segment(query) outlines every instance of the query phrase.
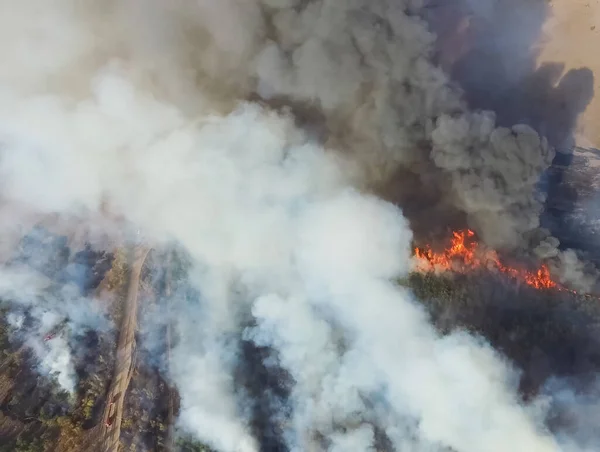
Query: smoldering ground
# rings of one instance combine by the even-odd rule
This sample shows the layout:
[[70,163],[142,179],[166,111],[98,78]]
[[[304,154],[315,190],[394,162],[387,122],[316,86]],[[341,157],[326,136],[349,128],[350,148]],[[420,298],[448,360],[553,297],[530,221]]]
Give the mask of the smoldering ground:
[[518,380],[519,392],[525,400],[538,400],[549,407],[547,423],[558,434],[566,434],[585,450],[595,450],[598,439],[591,427],[579,417],[584,412],[590,413],[597,409],[597,376],[600,359],[598,352],[598,317],[599,311],[597,298],[558,291],[541,291],[483,271],[478,271],[470,274],[441,277],[415,274],[411,275],[411,285],[431,313],[433,321],[440,330],[448,332],[460,328],[465,328],[474,333],[482,336],[520,368]]
[[83,365],[89,360],[90,344],[86,336],[109,331],[111,326],[102,305],[86,295],[98,285],[108,269],[111,259],[105,252],[94,252],[88,247],[73,254],[66,245],[67,237],[52,234],[43,227],[38,226],[25,235],[3,268],[1,274],[1,296],[3,304],[11,308],[11,316],[7,319],[16,341],[32,351],[43,374],[55,375],[61,388],[71,393],[75,392],[77,367]]
[[[472,226],[489,245],[507,249],[535,248],[521,237],[538,231],[542,203],[535,186],[553,158],[553,149],[529,125],[496,126],[493,112],[469,111],[461,93],[432,61],[434,37],[420,17],[421,1],[229,1],[170,2],[127,0],[102,2],[24,0],[17,5],[0,1],[0,81],[1,187],[3,196],[37,214],[79,219],[109,211],[142,229],[147,241],[158,248],[174,241],[189,257],[188,283],[195,290],[173,298],[171,315],[177,339],[170,354],[170,375],[181,396],[180,427],[220,451],[268,450],[267,438],[286,450],[371,450],[383,440],[394,450],[533,451],[578,450],[569,437],[555,436],[544,425],[544,408],[518,398],[514,367],[487,343],[462,331],[440,336],[410,291],[396,284],[396,278],[410,271],[412,225],[400,208],[376,196],[401,169],[413,175],[413,194],[428,185],[440,195],[439,203]],[[242,388],[239,372],[277,379],[264,393],[254,381]],[[270,438],[257,414],[277,425]],[[575,286],[583,281],[579,272],[566,273],[557,265]],[[23,219],[15,214],[5,226],[12,231]],[[561,260],[551,250],[546,257]]]

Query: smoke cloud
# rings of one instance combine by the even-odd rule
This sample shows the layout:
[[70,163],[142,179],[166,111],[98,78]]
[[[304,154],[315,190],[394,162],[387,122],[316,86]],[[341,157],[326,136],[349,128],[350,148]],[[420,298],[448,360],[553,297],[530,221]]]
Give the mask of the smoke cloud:
[[14,333],[33,354],[38,362],[42,374],[53,376],[62,389],[73,394],[76,386],[75,368],[72,359],[72,349],[83,334],[90,330],[101,332],[110,330],[111,325],[101,307],[95,300],[82,297],[74,285],[59,285],[48,278],[33,271],[29,267],[12,265],[4,268],[0,272],[0,298],[11,310],[7,320]]
[[[554,437],[542,426],[543,414],[536,406],[523,406],[516,395],[516,371],[484,342],[463,332],[440,337],[409,291],[397,286],[396,279],[410,271],[411,227],[399,208],[371,194],[402,167],[437,185],[447,202],[466,215],[470,225],[492,246],[512,248],[522,245],[521,235],[537,228],[541,203],[534,188],[553,155],[545,140],[528,127],[496,128],[493,113],[470,112],[441,70],[429,62],[434,37],[417,15],[421,1],[361,0],[327,1],[161,1],[23,0],[17,4],[0,0],[0,189],[4,198],[41,217],[55,215],[83,222],[100,215],[111,235],[126,223],[140,229],[155,248],[175,242],[191,257],[189,280],[197,295],[174,297],[171,314],[179,337],[171,354],[171,375],[182,397],[180,426],[221,452],[252,452],[263,447],[250,429],[249,396],[238,387],[234,376],[243,340],[271,350],[263,365],[289,375],[290,394],[275,417],[288,450],[371,451],[383,434],[396,450],[481,452],[561,450],[563,439]],[[3,276],[0,285],[6,296],[40,307],[27,275]],[[60,313],[76,318],[83,301],[60,292]],[[74,385],[68,363],[58,351],[52,361],[66,369],[59,378],[64,386]],[[11,232],[30,217],[16,214],[0,225]]]

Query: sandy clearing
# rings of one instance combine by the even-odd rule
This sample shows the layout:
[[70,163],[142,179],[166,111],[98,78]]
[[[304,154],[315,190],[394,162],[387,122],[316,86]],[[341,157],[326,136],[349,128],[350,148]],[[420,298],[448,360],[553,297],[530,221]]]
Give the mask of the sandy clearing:
[[594,74],[594,96],[584,112],[580,115],[575,132],[576,144],[580,146],[600,148],[600,0],[551,0],[549,3],[551,7],[551,15],[546,21],[542,30],[542,35],[539,45],[539,54],[537,60],[538,67],[545,63],[561,63],[565,65],[563,74],[570,70],[585,67],[590,69]]

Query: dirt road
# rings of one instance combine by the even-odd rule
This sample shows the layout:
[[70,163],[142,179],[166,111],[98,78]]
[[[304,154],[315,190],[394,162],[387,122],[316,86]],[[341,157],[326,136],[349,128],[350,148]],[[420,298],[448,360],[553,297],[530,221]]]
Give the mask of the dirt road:
[[129,385],[134,365],[135,341],[135,335],[137,320],[139,284],[143,265],[150,250],[148,246],[137,246],[133,251],[130,280],[121,325],[115,363],[114,375],[108,393],[102,421],[103,451],[108,452],[118,452],[125,393]]
[[173,253],[171,252],[167,255],[166,264],[165,287],[164,292],[167,305],[168,318],[166,328],[167,366],[167,377],[169,381],[168,392],[167,434],[166,445],[165,449],[169,452],[174,452],[175,448],[174,437],[174,412],[173,389],[170,383],[171,379],[171,309],[170,303],[171,303],[172,290],[171,286],[172,280],[172,259]]

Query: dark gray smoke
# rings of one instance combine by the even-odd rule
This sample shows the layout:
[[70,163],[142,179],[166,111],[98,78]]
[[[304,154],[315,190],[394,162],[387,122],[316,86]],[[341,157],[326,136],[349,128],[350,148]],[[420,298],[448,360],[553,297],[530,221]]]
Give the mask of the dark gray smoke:
[[[416,174],[409,188],[401,182],[391,182],[418,200],[423,192],[433,191],[438,194],[429,206],[442,205],[464,214],[466,225],[476,231],[484,242],[493,247],[506,250],[525,249],[530,251],[540,245],[547,251],[533,254],[537,257],[552,258],[551,268],[561,281],[582,290],[589,290],[596,278],[571,266],[574,254],[562,256],[555,241],[539,230],[541,214],[545,200],[537,185],[554,158],[554,149],[533,128],[523,125],[498,128],[492,112],[471,113],[467,110],[460,93],[431,61],[433,37],[419,17],[419,2],[324,2],[272,4],[267,13],[271,27],[267,46],[258,57],[258,92],[268,98],[281,97],[310,105],[324,112],[329,142],[351,153],[367,175],[368,184],[390,180],[399,169]],[[514,40],[534,37],[517,36],[541,13],[537,5],[484,2],[473,8],[477,18],[491,20],[499,13],[506,24],[508,17],[519,17],[510,41],[502,40],[501,56],[514,49]],[[512,64],[513,84],[524,77],[525,67]],[[544,131],[553,133],[570,126],[558,123]],[[534,245],[525,237],[540,237]]]

